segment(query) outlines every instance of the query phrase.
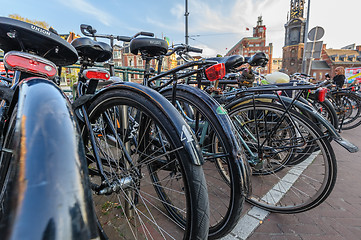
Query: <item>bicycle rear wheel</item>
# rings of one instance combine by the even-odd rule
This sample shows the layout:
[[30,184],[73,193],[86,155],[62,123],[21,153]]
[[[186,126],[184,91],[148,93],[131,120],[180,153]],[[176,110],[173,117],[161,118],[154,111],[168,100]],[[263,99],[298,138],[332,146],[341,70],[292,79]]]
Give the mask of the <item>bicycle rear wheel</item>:
[[335,107],[337,114],[339,118],[339,123],[342,130],[348,130],[356,127],[361,124],[361,97],[355,94],[349,92],[337,91],[328,93],[332,97],[328,98]]
[[17,174],[17,170],[16,167],[18,164],[13,156],[12,152],[15,148],[15,146],[19,146],[19,141],[20,139],[19,132],[15,133],[16,115],[16,108],[10,118],[8,124],[8,129],[4,140],[3,149],[9,150],[2,152],[0,160],[0,233],[4,233],[5,229],[10,225],[11,218],[10,211],[11,200],[10,199],[11,194],[14,189],[13,186],[15,179],[14,179]]
[[106,91],[98,96],[90,105],[88,109],[89,117],[102,163],[103,170],[108,180],[102,179],[99,170],[96,166],[94,152],[89,143],[86,130],[83,131],[92,185],[94,192],[94,202],[98,219],[107,237],[111,239],[207,239],[209,219],[208,199],[202,167],[193,163],[192,156],[185,150],[177,131],[176,126],[183,128],[185,141],[193,141],[184,121],[177,120],[177,125],[163,112],[169,106],[158,103],[139,92],[115,89]]
[[[334,153],[329,143],[325,138],[320,130],[309,120],[300,114],[293,111],[285,115],[283,119],[284,109],[275,105],[264,103],[253,103],[256,105],[250,104],[240,105],[230,110],[229,114],[234,123],[247,144],[249,144],[251,135],[254,142],[250,144],[256,144],[257,165],[254,164],[254,159],[248,158],[256,173],[251,176],[252,188],[252,195],[246,200],[254,205],[273,212],[286,213],[293,213],[302,212],[315,207],[324,201],[330,194],[334,186],[336,179],[336,162]],[[285,130],[290,128],[294,128],[285,135],[283,135]],[[297,163],[292,162],[293,157],[298,157]],[[282,154],[289,155],[288,159],[281,157]]]

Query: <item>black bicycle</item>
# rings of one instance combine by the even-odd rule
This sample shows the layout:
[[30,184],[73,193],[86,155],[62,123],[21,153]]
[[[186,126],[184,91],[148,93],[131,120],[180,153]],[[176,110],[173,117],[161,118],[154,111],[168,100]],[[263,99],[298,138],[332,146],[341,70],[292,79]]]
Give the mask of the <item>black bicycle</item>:
[[[80,65],[79,80],[77,84],[77,91],[73,105],[74,110],[79,122],[84,143],[97,218],[102,229],[102,237],[112,239],[124,238],[131,239],[204,239],[208,237],[209,217],[208,195],[202,168],[203,160],[198,143],[190,128],[170,102],[157,92],[145,86],[129,82],[123,82],[111,85],[99,90],[97,87],[100,81],[107,81],[110,77],[110,73],[104,69],[94,68],[95,63],[107,61],[112,55],[112,48],[107,44],[84,37],[73,40],[72,45],[78,50]],[[80,29],[95,32],[87,25],[82,25]],[[118,40],[127,40],[129,37],[118,37]]]
[[98,238],[97,224],[92,203],[84,150],[73,113],[64,93],[54,83],[57,73],[57,66],[72,64],[76,62],[78,58],[77,52],[72,46],[56,34],[31,24],[8,18],[0,17],[0,47],[5,53],[3,61],[7,70],[13,71],[13,76],[1,76],[0,96],[1,100],[0,113],[0,138],[1,142],[0,171],[0,234],[2,239],[46,239],[50,238],[65,239],[93,239]]
[[[197,75],[201,78],[205,71],[214,72],[216,68],[214,61],[196,61],[186,64],[165,72],[161,73],[162,59],[165,55],[169,55],[177,51],[190,50],[198,52],[202,50],[187,46],[179,47],[168,53],[168,45],[165,40],[148,37],[130,37],[107,35],[95,33],[93,28],[88,25],[83,25],[82,31],[84,35],[100,38],[105,38],[110,39],[112,45],[112,39],[119,39],[130,42],[129,46],[132,53],[136,54],[140,53],[145,62],[145,67],[143,84],[157,90],[173,104],[187,123],[192,129],[200,145],[205,162],[203,166],[207,184],[210,208],[210,219],[209,238],[219,238],[229,233],[237,223],[242,210],[243,203],[249,187],[249,182],[248,178],[249,172],[248,166],[240,157],[242,149],[240,145],[229,117],[220,105],[204,91],[187,85],[177,83],[185,77],[192,75]],[[152,72],[150,69],[150,62],[154,59],[158,60],[158,74],[152,77]],[[196,66],[199,68],[184,75],[184,72]],[[161,191],[159,197],[163,198],[165,197]],[[152,36],[148,32],[146,36]]]

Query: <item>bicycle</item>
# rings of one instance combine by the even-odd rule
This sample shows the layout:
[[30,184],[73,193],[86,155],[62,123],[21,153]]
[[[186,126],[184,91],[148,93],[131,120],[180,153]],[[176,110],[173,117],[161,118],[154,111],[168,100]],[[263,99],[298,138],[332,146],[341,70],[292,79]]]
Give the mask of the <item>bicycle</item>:
[[78,56],[74,48],[55,33],[24,22],[0,16],[0,45],[5,54],[3,61],[7,69],[13,71],[13,76],[1,76],[0,96],[1,100],[0,115],[1,150],[0,167],[0,233],[3,239],[25,239],[30,238],[39,239],[48,238],[71,239],[94,239],[98,237],[97,225],[92,204],[84,150],[71,107],[64,94],[55,84],[57,69],[56,65],[62,66],[76,62]]
[[[331,192],[336,180],[336,165],[335,156],[331,146],[327,141],[328,136],[323,134],[316,125],[299,112],[308,113],[316,119],[326,127],[329,135],[351,152],[356,152],[358,148],[341,138],[332,126],[313,109],[295,100],[301,95],[301,91],[292,99],[275,94],[262,94],[262,92],[275,92],[294,89],[295,88],[270,86],[271,87],[255,87],[244,89],[234,89],[230,92],[219,95],[217,100],[223,103],[237,129],[245,151],[245,157],[252,167],[252,193],[245,201],[272,212],[287,213],[295,213],[309,210],[317,206],[327,198]],[[234,61],[235,57],[211,58],[222,63],[229,63],[229,70],[235,65],[240,65],[247,62],[252,66],[262,65],[265,61],[261,54],[246,59],[241,56]],[[238,83],[227,80],[220,80],[217,84],[234,83]],[[302,91],[302,86],[295,87]]]
[[[165,98],[155,91],[145,86],[129,82],[116,83],[97,91],[98,81],[108,81],[111,73],[103,69],[93,68],[95,62],[103,62],[111,59],[112,49],[108,44],[94,41],[84,37],[73,40],[72,44],[79,52],[81,68],[79,74],[76,97],[73,103],[73,107],[80,124],[85,147],[95,208],[98,220],[102,230],[101,234],[102,238],[128,238],[145,239],[149,238],[160,239],[206,239],[208,234],[209,216],[208,196],[202,166],[203,160],[198,144],[189,127],[176,110]],[[88,25],[81,25],[81,30],[96,31]],[[118,37],[118,40],[126,41],[129,37]]]
[[[168,46],[165,40],[153,38],[144,38],[124,37],[93,33],[94,29],[88,25],[83,25],[82,31],[84,35],[99,38],[106,38],[111,39],[110,43],[112,44],[112,39],[121,38],[126,41],[130,41],[130,48],[132,53],[137,54],[139,50],[145,62],[145,67],[143,85],[154,88],[171,101],[192,128],[200,144],[205,161],[203,167],[205,174],[207,185],[211,211],[210,216],[210,223],[209,238],[219,238],[229,233],[238,221],[239,217],[241,213],[244,196],[248,190],[248,170],[247,165],[238,158],[237,141],[232,134],[232,129],[230,120],[224,113],[218,112],[222,109],[217,102],[212,99],[205,93],[198,89],[184,85],[178,84],[176,74],[191,65],[186,65],[158,75],[150,80],[150,60],[155,58],[159,60],[158,66],[162,66],[160,58],[168,52]],[[161,86],[150,83],[166,75],[171,75],[176,78]],[[215,63],[212,61],[205,63],[194,63],[193,66],[197,65],[202,66],[209,66]],[[172,87],[166,88],[171,82],[174,83]],[[226,180],[225,178],[225,172],[228,172]],[[192,48],[195,52],[200,50]],[[192,99],[198,99],[195,101],[189,101]],[[181,110],[187,109],[187,113]],[[201,69],[197,71],[201,73]]]

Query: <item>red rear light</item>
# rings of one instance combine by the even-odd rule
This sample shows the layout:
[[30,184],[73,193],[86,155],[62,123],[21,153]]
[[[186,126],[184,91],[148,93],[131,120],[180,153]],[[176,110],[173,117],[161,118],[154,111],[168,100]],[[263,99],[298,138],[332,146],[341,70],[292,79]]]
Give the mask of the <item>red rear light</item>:
[[57,73],[57,69],[55,64],[45,59],[35,55],[27,53],[15,51],[11,51],[4,55],[4,63],[7,68],[14,71],[17,70],[22,72],[26,72],[45,77],[49,79],[53,79]]
[[108,71],[99,69],[88,69],[84,71],[83,74],[85,78],[85,79],[89,80],[90,79],[109,80],[110,79],[110,75]]
[[355,91],[355,87],[353,85],[351,88],[351,91]]
[[224,77],[226,73],[225,66],[225,64],[224,63],[221,63],[214,65],[206,69],[205,72],[207,79],[211,81],[215,81]]
[[327,88],[320,88],[318,91],[318,100],[321,102],[323,102],[325,99],[327,91]]

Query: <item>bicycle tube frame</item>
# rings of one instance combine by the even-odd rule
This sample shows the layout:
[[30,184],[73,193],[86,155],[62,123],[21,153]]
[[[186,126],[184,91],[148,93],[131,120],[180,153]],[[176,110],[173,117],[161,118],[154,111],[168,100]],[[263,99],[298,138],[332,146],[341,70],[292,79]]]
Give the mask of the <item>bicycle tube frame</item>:
[[31,238],[40,239],[51,237],[55,239],[77,239],[86,236],[90,238],[98,238],[97,225],[92,203],[84,152],[73,113],[65,95],[55,84],[48,80],[40,78],[29,78],[21,82],[17,90],[18,94],[17,125],[20,131],[20,138],[16,140],[21,146],[20,154],[15,154],[15,161],[19,163],[14,192],[12,199],[13,204],[11,209],[14,214],[13,222],[10,226],[8,234],[12,239],[27,239],[31,233]]
[[[334,140],[343,147],[350,152],[353,153],[358,151],[358,147],[342,137],[333,126],[312,107],[305,104],[299,101],[293,101],[293,99],[281,96],[277,96],[273,94],[259,94],[254,97],[256,99],[264,99],[279,100],[279,98],[287,105],[292,104],[302,112],[305,112],[313,116],[316,121],[321,124],[326,128],[328,133],[332,138]],[[248,101],[253,99],[252,95],[250,96],[246,96],[232,101],[225,106],[226,109],[230,109],[235,106],[243,102]]]

